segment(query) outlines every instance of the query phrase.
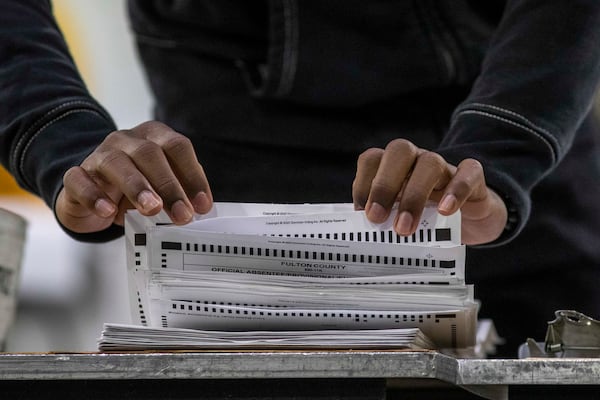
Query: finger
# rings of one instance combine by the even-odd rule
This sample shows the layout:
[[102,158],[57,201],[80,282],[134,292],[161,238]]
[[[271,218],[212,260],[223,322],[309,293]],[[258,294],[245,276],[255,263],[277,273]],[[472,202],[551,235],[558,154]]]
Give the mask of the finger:
[[486,189],[487,194],[484,199],[473,202],[467,201],[462,209],[462,242],[470,245],[487,243],[497,239],[503,232],[507,222],[508,214],[505,203],[497,193],[490,189]]
[[[459,163],[453,176],[446,186],[443,196],[438,206],[438,211],[444,215],[449,215],[457,211],[464,206],[468,200],[473,205],[483,199],[487,196],[487,190],[482,166],[476,159],[465,159]],[[472,207],[472,211],[476,212],[476,208]]]
[[[141,129],[137,127],[130,131],[120,131],[113,134],[111,147],[108,152],[110,159],[110,154],[115,153],[114,157],[121,161],[121,168],[128,168],[120,171],[131,170],[133,182],[139,185],[135,190],[141,190],[136,196],[130,194],[126,195],[134,206],[139,209],[140,203],[147,216],[159,212],[160,207],[151,209],[148,207],[165,205],[165,210],[176,224],[185,224],[193,218],[194,209],[166,156],[162,147],[158,144],[147,138],[146,128]],[[157,125],[161,126],[166,135],[173,134],[173,130],[155,122],[152,126]],[[141,174],[127,166],[127,164],[134,164]],[[122,178],[113,174],[111,179],[115,179],[118,183]],[[118,185],[125,193],[126,189],[121,187],[122,183]],[[156,198],[160,199],[161,203],[156,202]],[[130,160],[126,160],[124,155],[128,156]],[[108,164],[103,162],[102,166]],[[106,171],[101,173],[107,175]],[[150,124],[142,124],[146,126]]]
[[398,212],[395,223],[395,229],[398,234],[403,235],[411,235],[416,229],[424,208],[434,189],[445,186],[450,179],[450,173],[446,162],[439,154],[427,151],[423,151],[417,158],[411,174],[405,186],[399,201]]
[[370,221],[378,223],[383,222],[387,219],[396,200],[413,168],[415,160],[420,151],[415,145],[408,141],[403,139],[398,139],[391,142],[387,145],[382,157],[376,174],[372,181],[369,196],[365,210]]
[[112,200],[97,184],[86,172],[83,168],[77,166],[68,170],[63,177],[63,182],[66,201],[73,205],[80,205],[78,213],[78,207],[70,207],[70,213],[77,215],[87,214],[90,212],[101,218],[110,219],[118,209]]
[[199,213],[206,213],[212,208],[212,196],[208,180],[202,167],[197,158],[191,141],[186,137],[176,132],[164,124],[154,122],[141,125],[140,128],[147,139],[159,145],[163,151],[172,169],[188,198],[190,199],[195,211]]
[[96,232],[107,228],[112,224],[116,208],[114,204],[113,199],[99,188],[94,180],[80,167],[74,167],[66,172],[62,179],[64,185],[57,198],[55,206],[56,215],[61,224],[71,231],[79,233]]
[[360,154],[357,161],[357,169],[355,178],[352,185],[352,195],[355,209],[360,210],[364,209],[368,199],[371,188],[371,183],[377,172],[384,150],[379,148],[371,148]]
[[165,209],[175,224],[183,224],[189,222],[193,216],[194,209],[180,182],[160,145],[148,140],[143,140],[139,144],[137,139],[128,141],[125,147],[125,151],[142,174],[163,201]]
[[[87,158],[81,166],[91,174],[98,174],[100,178],[109,186],[116,187],[131,203],[138,211],[144,215],[153,215],[159,212],[163,205],[162,199],[154,190],[152,186],[130,157],[130,156],[123,151],[112,148],[107,151],[98,151],[93,157]],[[128,145],[126,140],[122,148],[126,149]]]

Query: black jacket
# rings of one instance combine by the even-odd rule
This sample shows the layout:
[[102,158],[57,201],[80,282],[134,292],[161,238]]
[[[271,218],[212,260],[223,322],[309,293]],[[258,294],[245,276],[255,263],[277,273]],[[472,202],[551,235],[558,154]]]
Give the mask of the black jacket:
[[[436,149],[452,163],[472,156],[483,162],[488,182],[510,203],[515,225],[505,239],[515,236],[529,217],[531,188],[559,163],[571,146],[575,132],[589,111],[600,74],[600,6],[593,0],[572,2],[535,0],[509,1],[499,25],[501,6],[494,2],[440,1],[359,2],[355,1],[290,1],[271,1],[269,22],[266,4],[240,1],[130,1],[133,24],[139,41],[163,47],[174,47],[237,62],[247,73],[250,94],[257,97],[281,99],[323,108],[349,108],[421,91],[469,84],[478,77],[467,98],[454,112],[453,123]],[[22,186],[42,197],[51,207],[61,186],[61,177],[68,168],[79,163],[115,127],[109,116],[89,95],[74,66],[53,19],[48,1],[7,1],[0,3],[0,159]],[[261,25],[269,23],[269,36]],[[268,41],[268,55],[263,52]]]
[[[483,305],[482,316],[492,315],[506,337],[513,346],[524,340],[524,334],[542,338],[547,320],[557,308],[570,308],[600,316],[599,269],[600,265],[600,169],[598,125],[589,114],[600,76],[600,3],[596,0],[521,0],[495,1],[444,0],[384,1],[334,0],[203,0],[129,0],[132,25],[156,100],[155,116],[191,138],[209,177],[216,200],[261,201],[341,201],[349,191],[356,156],[368,146],[382,146],[399,135],[442,154],[451,163],[471,156],[483,163],[487,182],[507,201],[511,220],[503,236],[492,245],[468,249],[467,277],[476,284]],[[50,2],[39,0],[5,0],[0,3],[0,159],[23,187],[41,196],[51,208],[60,189],[64,172],[84,159],[115,127],[110,117],[88,93],[75,68],[51,14]],[[123,233],[117,226],[102,233],[72,236],[80,240],[105,241]]]

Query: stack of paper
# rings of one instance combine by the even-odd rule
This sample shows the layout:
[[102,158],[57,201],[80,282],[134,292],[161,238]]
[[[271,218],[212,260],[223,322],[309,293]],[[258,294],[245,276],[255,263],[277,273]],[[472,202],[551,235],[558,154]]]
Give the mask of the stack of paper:
[[269,204],[217,203],[210,213],[185,226],[172,226],[165,214],[149,218],[132,211],[126,215],[127,255],[135,326],[106,325],[100,341],[100,350],[153,348],[276,347],[304,346],[313,347],[466,347],[474,344],[477,308],[471,286],[464,283],[464,247],[460,243],[460,215],[443,217],[432,207],[426,208],[416,233],[410,237],[400,237],[393,232],[393,215],[383,224],[371,224],[362,211],[354,211],[351,204],[289,205]]
[[132,350],[162,349],[177,350],[228,349],[236,348],[263,349],[281,348],[286,349],[309,348],[326,349],[349,348],[355,349],[376,348],[401,348],[416,349],[433,348],[434,344],[417,329],[357,330],[323,330],[301,331],[208,331],[192,329],[172,328],[154,328],[138,326],[111,324],[106,324],[104,334],[106,338],[102,343],[102,350],[106,351],[127,349]]

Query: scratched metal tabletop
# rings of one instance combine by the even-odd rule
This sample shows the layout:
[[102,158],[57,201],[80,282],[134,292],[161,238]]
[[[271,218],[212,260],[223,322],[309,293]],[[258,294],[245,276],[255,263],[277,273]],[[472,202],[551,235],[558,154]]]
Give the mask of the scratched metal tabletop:
[[494,359],[459,359],[434,352],[404,351],[255,351],[234,352],[112,353],[39,354],[35,353],[14,354],[8,353],[0,354],[0,380],[79,379],[199,379],[284,378],[430,378],[457,385],[583,385],[600,383],[600,359],[564,358]]

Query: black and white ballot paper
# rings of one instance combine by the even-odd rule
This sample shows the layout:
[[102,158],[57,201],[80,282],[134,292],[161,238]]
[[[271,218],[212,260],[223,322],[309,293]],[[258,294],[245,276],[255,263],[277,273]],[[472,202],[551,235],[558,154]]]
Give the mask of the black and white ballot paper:
[[351,204],[295,204],[215,203],[213,210],[184,226],[173,226],[165,214],[147,218],[135,211],[127,212],[125,224],[130,295],[135,326],[106,324],[99,342],[100,350],[238,347],[321,347],[460,348],[474,345],[477,305],[473,298],[473,288],[464,281],[465,248],[460,243],[460,215],[441,216],[432,205],[425,209],[416,233],[408,237],[400,237],[393,232],[394,212],[384,224],[372,224],[362,211],[354,211]]

